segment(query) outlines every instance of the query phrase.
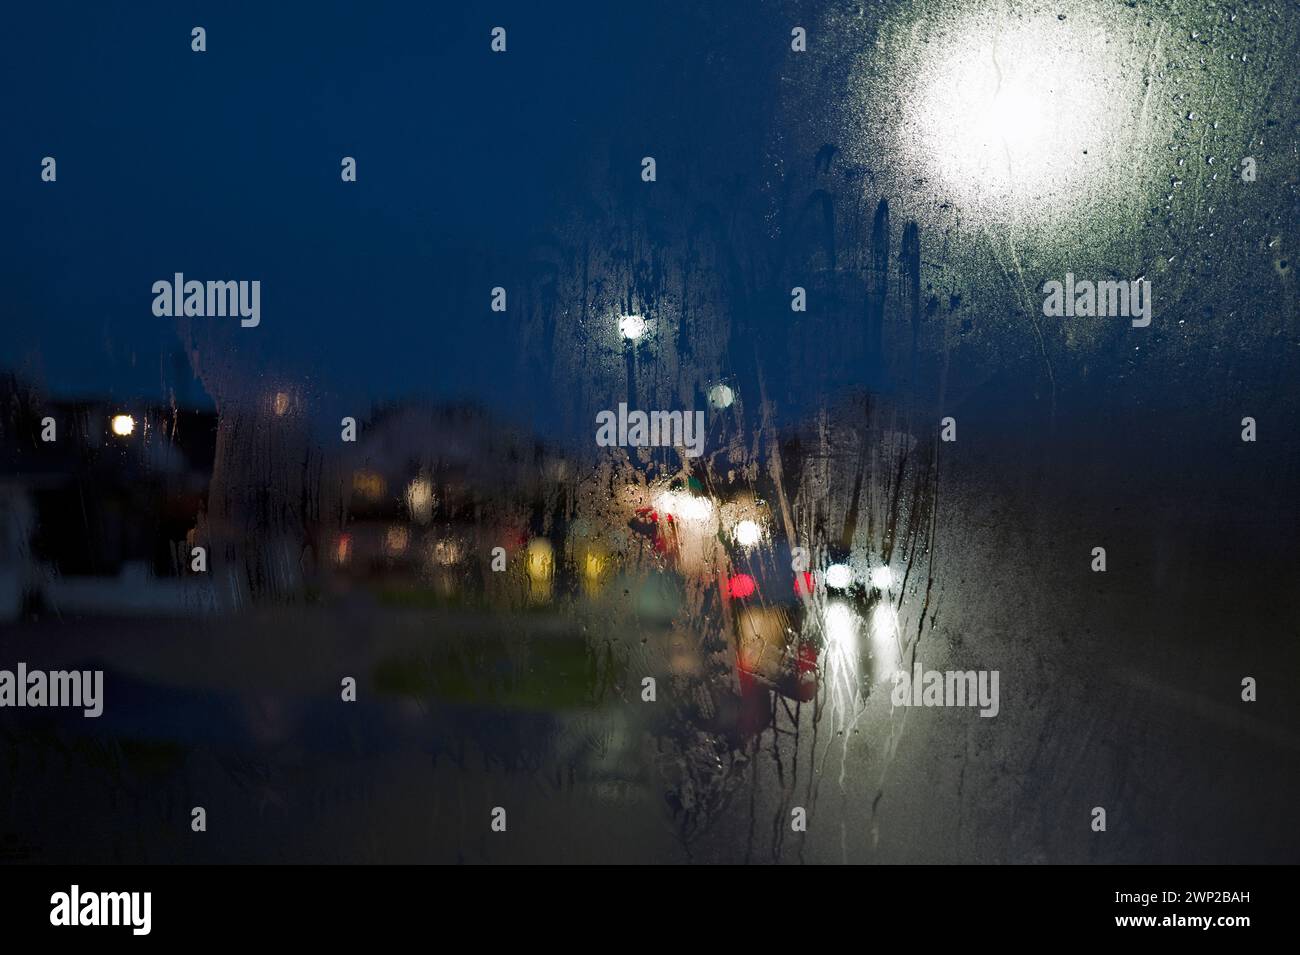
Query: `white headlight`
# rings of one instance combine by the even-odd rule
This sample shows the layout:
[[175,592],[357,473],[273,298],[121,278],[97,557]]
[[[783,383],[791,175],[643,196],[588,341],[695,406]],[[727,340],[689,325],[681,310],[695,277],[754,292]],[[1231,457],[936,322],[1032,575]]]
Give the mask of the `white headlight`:
[[825,582],[828,587],[836,589],[846,589],[852,585],[854,576],[851,568],[844,564],[831,564],[825,572]]

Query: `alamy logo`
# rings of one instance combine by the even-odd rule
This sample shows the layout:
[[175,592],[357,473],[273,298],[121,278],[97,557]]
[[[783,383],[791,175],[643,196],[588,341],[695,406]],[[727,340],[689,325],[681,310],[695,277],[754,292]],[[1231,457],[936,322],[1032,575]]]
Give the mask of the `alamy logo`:
[[703,452],[705,432],[704,412],[660,411],[645,412],[638,410],[628,411],[627,403],[620,403],[617,412],[605,410],[596,414],[596,444],[601,447],[621,446],[626,447],[683,447],[687,457],[699,457]]
[[996,717],[999,711],[999,671],[926,671],[918,661],[910,674],[905,671],[896,671],[891,678],[894,685],[891,697],[894,706],[939,707],[980,707],[980,717]]
[[240,316],[241,326],[247,328],[256,327],[260,322],[260,280],[212,281],[184,280],[183,273],[175,273],[173,281],[159,280],[153,284],[153,314],[158,317],[213,317]]
[[0,670],[0,707],[81,707],[86,718],[97,718],[103,713],[103,671],[54,671],[28,670],[25,663],[19,662],[15,671]]
[[73,884],[68,892],[55,892],[50,899],[51,904],[50,923],[54,926],[130,926],[135,936],[149,935],[151,928],[151,892],[81,892],[78,885]]
[[1045,283],[1042,290],[1046,295],[1043,305],[1043,315],[1050,317],[1131,317],[1133,327],[1148,327],[1151,322],[1151,284],[1149,280],[1109,281],[1075,280],[1073,273],[1066,273],[1064,283],[1052,279]]

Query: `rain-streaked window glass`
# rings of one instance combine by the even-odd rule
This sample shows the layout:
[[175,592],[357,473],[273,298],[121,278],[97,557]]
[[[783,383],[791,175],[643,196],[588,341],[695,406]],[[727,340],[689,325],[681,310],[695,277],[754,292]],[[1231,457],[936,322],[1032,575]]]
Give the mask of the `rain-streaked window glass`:
[[0,860],[23,862],[1271,862],[1295,859],[1300,781],[1297,669],[1297,144],[1300,20],[1287,2],[875,0],[858,3],[509,4],[492,12],[403,3],[356,10],[295,4],[203,10],[192,25],[153,7],[17,8],[0,46],[5,71],[0,465]]

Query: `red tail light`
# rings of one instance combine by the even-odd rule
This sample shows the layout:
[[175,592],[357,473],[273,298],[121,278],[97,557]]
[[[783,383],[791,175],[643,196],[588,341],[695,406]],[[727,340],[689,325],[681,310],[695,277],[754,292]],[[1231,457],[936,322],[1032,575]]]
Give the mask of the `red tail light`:
[[726,586],[728,597],[740,599],[747,598],[755,593],[756,587],[755,581],[751,576],[744,574],[738,574],[727,579]]

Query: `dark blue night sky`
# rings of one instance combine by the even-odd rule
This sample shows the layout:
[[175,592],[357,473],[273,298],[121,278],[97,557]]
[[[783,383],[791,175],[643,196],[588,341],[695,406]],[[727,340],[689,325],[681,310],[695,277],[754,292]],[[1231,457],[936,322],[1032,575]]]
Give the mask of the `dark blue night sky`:
[[[201,318],[200,364],[254,388],[301,385],[322,422],[393,398],[462,399],[489,405],[545,434],[590,438],[590,409],[567,401],[581,382],[555,374],[547,337],[577,303],[553,301],[532,339],[516,337],[524,316],[489,311],[490,288],[535,284],[535,252],[567,228],[572,247],[606,241],[586,209],[627,216],[644,262],[665,249],[690,271],[696,237],[712,242],[690,280],[724,286],[712,301],[731,321],[724,368],[751,398],[760,369],[781,413],[796,420],[855,389],[897,393],[899,367],[939,402],[994,417],[1140,405],[1178,411],[1212,377],[1218,401],[1234,403],[1245,388],[1276,402],[1287,373],[1247,315],[1277,324],[1278,278],[1288,266],[1262,244],[1285,210],[1266,188],[1233,191],[1214,219],[1164,223],[1154,204],[1141,221],[1095,228],[1100,235],[1142,245],[1147,262],[1163,270],[1157,293],[1164,315],[1136,348],[1116,324],[1089,355],[1075,351],[1064,323],[1033,329],[1035,307],[985,253],[1000,237],[982,234],[945,205],[944,221],[919,221],[920,291],[909,301],[900,255],[909,221],[874,156],[847,160],[853,133],[822,119],[846,93],[857,55],[874,48],[877,11],[861,8],[839,37],[818,12],[761,4],[575,4],[379,5],[135,4],[119,9],[57,3],[16,7],[0,42],[8,146],[0,157],[5,327],[0,364],[56,394],[210,403],[183,350],[175,321],[152,316],[150,285],[179,271],[194,279],[261,279],[263,323],[253,332]],[[883,367],[870,340],[884,320],[896,354],[925,352],[922,365]],[[816,53],[791,57],[789,23],[805,14],[814,26]],[[870,234],[873,209],[892,202],[884,258]],[[813,289],[809,314],[794,321],[787,303],[794,283]],[[661,178],[649,190],[638,178],[640,156],[657,155]],[[708,317],[682,333],[683,355],[703,345]],[[489,51],[492,26],[508,27],[509,53]],[[624,394],[604,385],[586,400],[611,408]],[[359,182],[340,182],[340,157],[357,157]],[[58,183],[39,180],[44,155],[58,158]],[[208,52],[190,51],[192,26],[207,28]],[[923,196],[934,188],[922,170],[909,188]],[[966,242],[977,250],[963,266],[951,252]],[[875,317],[861,310],[863,291],[875,297]]]
[[[264,320],[256,333],[221,332],[232,360],[255,375],[264,372],[307,380],[342,403],[411,395],[466,398],[543,415],[550,385],[508,373],[509,318],[488,311],[488,288],[511,281],[509,262],[591,191],[590,168],[624,162],[632,179],[643,152],[685,156],[697,177],[757,175],[760,121],[749,144],[734,141],[735,117],[751,107],[732,93],[747,83],[732,61],[709,90],[711,35],[665,9],[591,3],[556,16],[533,3],[499,3],[477,10],[368,4],[363,17],[345,5],[167,4],[112,8],[54,4],[15,7],[2,43],[8,105],[3,180],[6,332],[0,360],[61,395],[87,394],[208,401],[179,352],[175,326],[150,314],[150,284],[179,270],[194,278],[261,278]],[[488,30],[499,23],[509,28],[510,55],[492,56]],[[340,183],[338,162],[346,154],[358,160],[358,183]],[[46,154],[58,159],[58,184],[41,183],[38,164]],[[194,24],[207,27],[208,53],[191,53],[189,33]],[[770,33],[773,58],[782,56],[782,32]],[[735,30],[754,30],[750,15]]]

